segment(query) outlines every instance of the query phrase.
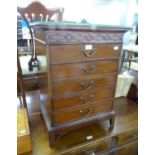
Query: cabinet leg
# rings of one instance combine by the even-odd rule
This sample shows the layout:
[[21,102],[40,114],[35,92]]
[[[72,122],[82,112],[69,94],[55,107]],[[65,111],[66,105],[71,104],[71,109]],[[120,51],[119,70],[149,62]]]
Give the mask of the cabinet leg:
[[49,143],[50,147],[55,147],[56,145],[56,135],[54,134],[55,133],[51,131],[49,134]]
[[110,120],[110,129],[112,130],[114,127],[115,120],[115,116],[113,116]]

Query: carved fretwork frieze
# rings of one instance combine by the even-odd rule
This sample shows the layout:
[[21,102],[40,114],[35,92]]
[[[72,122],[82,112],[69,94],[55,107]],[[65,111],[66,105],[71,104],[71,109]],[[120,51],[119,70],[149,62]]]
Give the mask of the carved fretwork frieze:
[[86,43],[115,43],[122,42],[123,34],[124,33],[118,32],[114,33],[106,32],[87,32],[69,31],[46,31],[46,38],[47,44],[60,44],[58,43],[65,44],[69,44]]

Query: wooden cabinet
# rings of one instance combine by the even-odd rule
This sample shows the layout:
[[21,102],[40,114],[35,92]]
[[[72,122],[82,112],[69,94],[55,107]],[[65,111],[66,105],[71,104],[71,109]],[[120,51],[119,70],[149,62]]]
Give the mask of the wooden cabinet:
[[[47,76],[45,79],[46,83],[42,89],[41,93],[42,99],[46,91],[47,97],[46,103],[42,103],[42,112],[47,125],[51,127],[49,132],[50,136],[50,145],[54,146],[59,138],[64,134],[74,129],[101,121],[108,120],[110,121],[110,129],[114,127],[115,112],[113,109],[113,101],[117,78],[117,74],[119,70],[120,55],[122,48],[122,42],[123,34],[128,30],[127,28],[115,27],[96,26],[95,28],[88,24],[78,25],[67,24],[57,23],[59,24],[51,25],[43,24],[35,25],[36,31],[39,27],[44,32],[46,44],[48,71]],[[46,115],[48,114],[50,119],[47,122]]]

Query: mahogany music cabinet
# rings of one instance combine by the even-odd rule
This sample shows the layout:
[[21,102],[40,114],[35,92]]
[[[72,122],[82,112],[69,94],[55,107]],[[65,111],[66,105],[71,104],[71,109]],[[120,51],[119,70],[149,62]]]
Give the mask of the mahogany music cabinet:
[[86,23],[62,22],[42,22],[38,23],[35,23],[31,25],[34,29],[36,37],[45,44],[48,68],[47,74],[45,74],[41,81],[41,92],[40,96],[41,102],[41,111],[49,133],[50,146],[55,146],[58,139],[63,135],[72,130],[88,125],[96,123],[99,121],[109,120],[111,129],[113,128],[115,119],[115,112],[113,109],[113,103],[115,92],[117,78],[120,62],[120,56],[122,49],[122,41],[124,33],[130,28],[112,26],[98,25]]

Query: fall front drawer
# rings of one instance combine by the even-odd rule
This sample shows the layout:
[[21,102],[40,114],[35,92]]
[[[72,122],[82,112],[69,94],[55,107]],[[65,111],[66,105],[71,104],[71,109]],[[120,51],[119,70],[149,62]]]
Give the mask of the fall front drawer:
[[77,120],[87,117],[90,117],[97,114],[99,115],[101,113],[110,111],[112,107],[112,101],[108,101],[106,102],[102,102],[97,104],[86,106],[82,106],[78,108],[70,109],[68,109],[65,111],[54,112],[53,117],[53,121],[55,125],[61,123],[65,123],[70,121]]
[[50,52],[51,50],[49,57],[50,55],[50,62],[53,64],[65,63],[72,62],[86,61],[90,59],[91,60],[107,58],[118,58],[120,54],[121,45],[119,44],[91,44],[85,45],[85,44],[83,45],[58,45],[50,46]]
[[63,95],[61,94],[66,95],[77,92],[82,91],[89,91],[91,89],[103,88],[107,88],[110,87],[115,86],[116,78],[116,73],[112,73],[114,74],[101,75],[95,76],[90,76],[86,78],[77,78],[66,80],[68,79],[62,80],[53,80],[52,83],[52,91],[54,96]]
[[75,77],[86,76],[100,74],[116,72],[118,71],[118,64],[119,64],[118,60],[109,60],[105,61],[101,60],[102,61],[96,61],[81,63],[67,64],[51,65],[50,71],[51,73],[51,78],[54,79],[58,79],[71,78]]
[[55,110],[66,109],[70,107],[82,105],[87,105],[91,103],[92,103],[96,104],[94,103],[101,101],[105,99],[109,99],[113,98],[114,94],[114,88],[110,88],[112,89],[106,89],[95,91],[88,92],[84,93],[77,94],[77,93],[71,96],[70,95],[66,96],[56,97],[53,96],[52,102],[53,104],[53,109]]

